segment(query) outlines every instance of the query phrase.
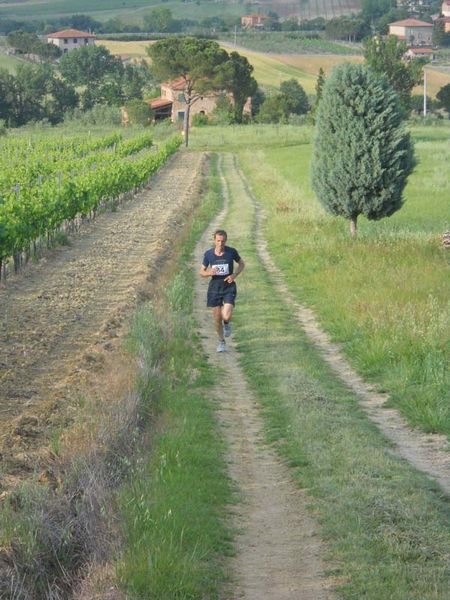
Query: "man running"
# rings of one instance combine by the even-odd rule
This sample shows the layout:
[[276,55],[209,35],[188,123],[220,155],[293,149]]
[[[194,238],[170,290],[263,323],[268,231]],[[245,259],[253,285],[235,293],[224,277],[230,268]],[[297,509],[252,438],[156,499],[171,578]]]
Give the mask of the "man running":
[[[245,264],[236,249],[225,245],[227,240],[227,233],[223,230],[217,230],[214,234],[214,247],[205,252],[200,271],[201,277],[210,277],[207,295],[207,306],[212,308],[215,329],[219,339],[217,352],[225,352],[225,337],[231,336],[231,320],[237,292],[235,281],[236,277],[243,271]],[[239,265],[234,273],[234,261]]]

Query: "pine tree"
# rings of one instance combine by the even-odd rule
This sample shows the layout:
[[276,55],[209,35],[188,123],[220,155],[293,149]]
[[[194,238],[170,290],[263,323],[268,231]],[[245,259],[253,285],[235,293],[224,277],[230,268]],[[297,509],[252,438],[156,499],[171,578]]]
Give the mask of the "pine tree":
[[358,216],[362,214],[372,221],[394,214],[403,204],[402,194],[407,178],[414,166],[412,143],[409,134],[402,128],[402,115],[397,96],[385,77],[378,76],[364,65],[343,64],[335,68],[325,85],[317,116],[317,129],[312,162],[312,185],[320,201],[329,212],[349,220],[351,234],[356,235]]

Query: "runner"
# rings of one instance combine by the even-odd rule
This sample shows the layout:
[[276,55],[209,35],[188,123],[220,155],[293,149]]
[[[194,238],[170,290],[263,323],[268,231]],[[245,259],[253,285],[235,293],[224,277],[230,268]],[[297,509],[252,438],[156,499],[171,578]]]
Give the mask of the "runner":
[[[231,319],[237,291],[235,281],[236,277],[243,271],[245,264],[236,249],[225,245],[227,240],[227,233],[223,230],[217,230],[214,234],[214,247],[205,252],[200,272],[201,277],[211,277],[209,284],[207,296],[207,306],[212,308],[215,329],[219,339],[217,352],[225,352],[225,338],[231,336]],[[239,265],[234,273],[234,261]]]

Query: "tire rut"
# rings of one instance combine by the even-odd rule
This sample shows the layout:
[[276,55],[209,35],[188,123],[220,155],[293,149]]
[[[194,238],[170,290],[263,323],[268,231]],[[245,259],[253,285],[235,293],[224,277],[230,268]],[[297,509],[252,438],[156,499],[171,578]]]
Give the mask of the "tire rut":
[[11,467],[19,478],[34,467],[33,453],[44,444],[52,427],[52,415],[61,410],[66,400],[76,394],[85,373],[101,369],[104,353],[117,347],[116,339],[123,335],[122,327],[136,301],[150,297],[159,269],[171,252],[177,233],[182,230],[201,179],[205,155],[179,151],[150,182],[148,186],[116,211],[101,214],[95,222],[83,226],[81,233],[73,238],[70,246],[62,247],[50,253],[49,257],[28,268],[24,274],[9,281],[7,286],[0,290],[0,411],[2,415],[0,430],[2,469],[7,472]]
[[321,328],[313,311],[297,302],[288,288],[282,273],[277,267],[268,249],[262,230],[264,212],[253,194],[249,183],[242,172],[235,163],[234,167],[238,172],[247,195],[251,198],[256,212],[256,237],[257,251],[260,259],[267,270],[277,291],[309,338],[321,352],[324,359],[344,383],[358,396],[360,405],[379,429],[394,445],[394,453],[406,460],[416,468],[436,481],[447,495],[450,495],[450,445],[445,436],[434,434],[427,434],[411,428],[397,410],[384,407],[389,398],[387,394],[377,392],[372,385],[366,383],[356,372],[344,356],[339,346],[331,342],[330,338]]

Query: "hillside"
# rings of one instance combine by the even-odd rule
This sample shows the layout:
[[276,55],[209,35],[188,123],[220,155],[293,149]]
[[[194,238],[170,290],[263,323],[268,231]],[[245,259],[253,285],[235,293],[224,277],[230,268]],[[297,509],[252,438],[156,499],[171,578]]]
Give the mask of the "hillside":
[[[161,5],[171,9],[176,18],[200,18],[217,15],[224,16],[239,16],[247,12],[245,5],[230,0],[187,2],[171,1],[163,3],[157,0],[99,0],[94,4],[86,0],[77,0],[72,2],[67,0],[46,0],[38,3],[33,0],[0,3],[0,17],[10,18],[31,19],[47,18],[73,14],[89,14],[94,18],[102,21],[118,17],[122,20],[133,23],[142,21],[143,16],[157,6]],[[283,19],[294,14],[304,19],[314,18],[318,16],[329,18],[345,14],[351,14],[360,10],[361,0],[302,0],[298,3],[294,3],[283,0],[262,0],[255,9],[263,12],[274,11]]]

